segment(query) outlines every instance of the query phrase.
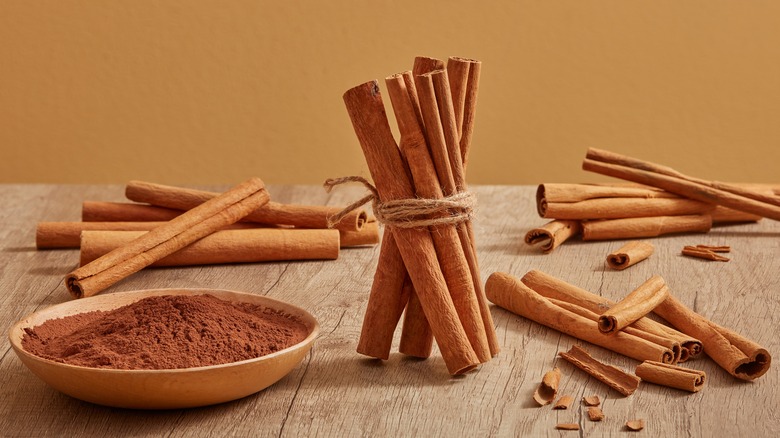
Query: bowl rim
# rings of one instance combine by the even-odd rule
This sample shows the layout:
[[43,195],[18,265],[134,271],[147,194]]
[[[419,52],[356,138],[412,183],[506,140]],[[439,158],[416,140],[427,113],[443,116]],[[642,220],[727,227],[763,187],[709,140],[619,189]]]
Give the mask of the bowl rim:
[[[179,295],[201,295],[213,292],[251,296],[275,304],[280,304],[284,307],[290,307],[301,313],[304,318],[310,320],[311,324],[310,332],[306,338],[295,344],[273,353],[257,357],[234,362],[196,367],[160,369],[126,369],[91,367],[69,364],[52,360],[38,356],[24,349],[21,343],[23,336],[19,336],[18,341],[14,338],[13,334],[26,328],[23,323],[37,314],[48,311],[58,306],[74,302],[73,300],[62,302],[33,312],[23,317],[8,330],[8,338],[12,347],[16,352],[36,361],[44,362],[49,365],[70,369],[110,374],[114,373],[121,374],[131,373],[140,375],[147,374],[177,374],[189,372],[198,372],[244,365],[265,360],[269,360],[307,346],[313,342],[319,335],[320,329],[319,322],[311,313],[300,307],[281,300],[248,292],[225,289],[205,288],[156,288],[125,291],[79,299],[75,301],[81,301],[93,299],[108,299],[108,297],[120,295],[125,296],[146,293],[153,293],[146,296],[166,296],[166,292],[179,291]],[[140,298],[109,310],[111,310],[134,303],[144,298]],[[76,312],[65,316],[71,316],[87,312]]]

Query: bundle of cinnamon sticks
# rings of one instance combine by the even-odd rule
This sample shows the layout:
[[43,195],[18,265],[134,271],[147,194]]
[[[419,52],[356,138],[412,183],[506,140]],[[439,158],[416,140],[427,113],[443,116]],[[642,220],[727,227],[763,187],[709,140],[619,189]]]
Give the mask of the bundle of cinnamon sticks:
[[667,167],[610,152],[591,148],[583,163],[583,169],[632,181],[634,184],[541,184],[537,191],[537,210],[541,218],[554,219],[541,227],[529,231],[524,240],[530,245],[541,244],[542,251],[549,252],[570,237],[581,234],[583,240],[601,240],[643,238],[683,232],[708,232],[713,224],[757,221],[764,217],[780,220],[780,198],[772,185],[741,185],[713,182],[687,176]]
[[[133,203],[84,201],[81,222],[42,222],[37,225],[36,244],[39,249],[54,248],[80,248],[82,267],[69,277],[68,288],[78,297],[94,294],[122,278],[146,266],[174,266],[292,260],[337,259],[341,247],[371,245],[379,242],[379,224],[363,210],[353,211],[336,224],[335,229],[328,229],[328,218],[340,211],[341,207],[272,203],[262,182],[255,178],[245,191],[262,194],[262,198],[238,210],[232,205],[243,195],[230,195],[236,188],[223,194],[132,180],[126,187],[126,195]],[[96,283],[84,278],[93,276],[92,269],[84,266],[94,263],[104,264],[104,268],[116,269],[120,262],[138,257],[139,263],[132,269],[124,268]],[[205,213],[197,210],[224,197],[230,199]],[[180,235],[202,226],[202,231],[185,239]],[[106,264],[105,257],[112,253],[125,255]],[[226,217],[226,211],[236,211],[235,216]],[[203,226],[208,221],[212,221],[211,225]]]
[[[470,196],[464,179],[472,134],[481,62],[454,57],[445,62],[433,58],[417,57],[412,70],[390,76],[385,83],[400,134],[398,144],[391,132],[378,82],[371,81],[348,90],[344,95],[344,101],[376,187],[379,205],[402,205],[408,209],[406,219],[387,221],[377,269],[367,307],[357,351],[373,358],[388,359],[397,323],[405,311],[399,351],[405,354],[423,358],[430,356],[435,338],[450,374],[464,373],[489,360],[500,350],[481,282],[468,206]],[[446,207],[429,214],[425,207],[435,205]],[[408,227],[407,220],[417,224]]]

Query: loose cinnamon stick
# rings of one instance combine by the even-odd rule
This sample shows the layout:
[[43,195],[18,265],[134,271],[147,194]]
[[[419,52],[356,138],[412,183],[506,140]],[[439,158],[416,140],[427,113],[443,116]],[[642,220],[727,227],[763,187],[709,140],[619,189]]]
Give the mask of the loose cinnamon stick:
[[65,280],[66,286],[72,295],[77,298],[93,295],[135,272],[201,238],[237,221],[269,201],[269,196],[262,181],[258,178],[253,178],[245,182],[189,211],[127,244],[68,274]]
[[654,247],[651,243],[643,241],[631,241],[622,246],[621,248],[616,251],[609,254],[606,259],[606,263],[610,268],[618,270],[623,270],[640,262],[648,258],[654,252]]
[[181,214],[184,211],[173,209],[143,204],[120,202],[83,201],[82,206],[82,221],[87,222],[131,222],[154,221],[168,221]]
[[612,335],[606,335],[599,332],[592,321],[568,310],[557,306],[528,287],[517,279],[507,274],[496,272],[489,277],[486,286],[486,291],[488,299],[495,304],[516,314],[579,339],[583,340],[638,360],[656,360],[671,362],[674,357],[673,352],[659,345],[638,337],[622,332]]
[[547,203],[538,206],[540,217],[552,219],[586,220],[599,219],[614,219],[648,217],[667,216],[696,215],[707,214],[716,209],[714,205],[698,201],[681,198],[614,198],[601,198],[569,203]]
[[762,216],[756,215],[735,210],[721,206],[717,206],[713,211],[709,213],[711,215],[713,224],[725,224],[749,222],[756,222],[761,220]]
[[[270,202],[246,216],[243,220],[249,222],[256,222],[265,224],[288,225],[303,228],[328,228],[328,218],[339,212],[342,208],[336,207],[289,204]],[[146,203],[171,209],[188,210],[216,196],[218,193],[192,189],[176,187],[140,181],[130,181],[126,187],[126,197],[133,201]],[[356,210],[343,218],[334,228],[352,231],[358,231],[368,219],[364,210]]]
[[541,406],[542,406],[552,403],[556,395],[560,381],[561,375],[559,368],[556,367],[552,370],[547,372],[543,377],[542,381],[535,391],[533,397],[534,400]]
[[541,227],[530,230],[525,237],[525,243],[529,245],[541,244],[540,247],[545,253],[549,253],[571,237],[581,233],[582,228],[579,221],[554,220]]
[[[432,81],[416,80],[426,76],[420,76],[415,80],[420,104],[428,135],[424,136],[416,116],[403,76],[399,74],[387,78],[386,82],[401,136],[399,146],[406,157],[418,197],[426,199],[440,199],[447,195],[453,194],[455,187],[452,168],[449,164],[447,147],[439,117],[435,94]],[[455,225],[437,226],[431,233],[440,265],[459,317],[471,344],[480,362],[487,362],[491,356],[486,333],[469,266],[460,237]]]
[[734,377],[744,380],[754,380],[767,372],[771,364],[771,356],[767,350],[756,343],[712,322],[688,308],[673,296],[669,295],[664,301],[655,308],[654,312],[681,331],[701,340],[705,353]]
[[379,224],[375,221],[367,221],[359,231],[352,231],[338,230],[340,233],[340,242],[342,248],[346,247],[350,247],[370,245],[374,245],[380,242],[379,233]]
[[615,333],[640,319],[648,314],[668,296],[669,292],[663,279],[656,274],[649,279],[616,304],[604,312],[599,318],[598,323],[598,327],[601,332],[609,334]]
[[[217,231],[151,264],[150,266],[179,266],[300,260],[334,260],[338,258],[339,250],[339,230],[319,229],[287,229],[259,228],[257,229],[229,230]],[[81,262],[82,266],[115,249],[127,244],[146,233],[145,231],[84,231],[81,236]]]
[[[662,336],[630,326],[623,328],[625,333],[641,338],[658,345],[672,352],[672,357],[664,357],[664,362],[670,363],[674,364],[680,362],[682,358],[682,347],[679,341],[668,336]],[[597,314],[585,308],[569,302],[563,301],[553,298],[548,298],[553,304],[577,314],[597,323],[600,316]]]
[[685,197],[713,204],[722,205],[737,210],[758,215],[780,221],[780,198],[767,196],[754,191],[722,183],[707,181],[687,176],[670,168],[607,151],[592,148],[587,151],[586,158],[583,162],[583,169],[660,188]]
[[[166,222],[41,222],[37,224],[36,235],[36,248],[41,249],[68,248],[79,248],[81,240],[81,235],[82,231],[149,231],[162,225]],[[226,229],[250,229],[257,228],[258,224],[236,223],[223,228]]]
[[615,367],[601,363],[594,358],[586,351],[574,344],[568,352],[559,352],[560,356],[595,378],[611,387],[623,395],[628,396],[634,393],[638,386],[641,380],[637,377],[626,373]]
[[710,230],[712,223],[710,215],[690,215],[686,216],[674,216],[652,217],[588,221],[582,222],[583,232],[583,241],[626,239],[654,237],[668,234],[692,232],[706,232]]
[[[397,234],[397,245],[424,309],[438,345],[450,373],[461,374],[476,367],[479,363],[463,327],[460,323],[437,258],[430,231],[421,229],[393,229],[393,235]],[[388,124],[377,81],[371,81],[348,90],[344,95],[346,107],[382,201],[411,198],[416,195],[404,170],[403,161]]]
[[712,251],[718,253],[727,253],[731,251],[731,250],[730,246],[726,245],[710,245],[696,244],[695,248],[707,250]]
[[[556,299],[575,304],[599,315],[616,303],[603,297],[592,293],[538,270],[531,270],[522,277],[521,282],[548,299]],[[689,358],[698,356],[702,351],[701,341],[691,336],[648,318],[641,318],[632,325],[634,328],[679,342],[683,350],[680,359],[681,363]]]
[[731,260],[726,257],[716,254],[716,252],[712,250],[704,248],[700,248],[695,246],[685,246],[682,251],[681,250],[682,255],[704,259],[714,261],[720,261],[727,262]]
[[657,362],[653,361],[645,361],[636,367],[635,374],[644,381],[697,393],[704,387],[706,376],[705,372]]

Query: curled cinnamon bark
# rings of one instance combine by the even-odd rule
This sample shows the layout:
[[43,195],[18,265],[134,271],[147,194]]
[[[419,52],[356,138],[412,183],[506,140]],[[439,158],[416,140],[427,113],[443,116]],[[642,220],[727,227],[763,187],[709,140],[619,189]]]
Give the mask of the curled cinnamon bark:
[[586,351],[580,347],[573,345],[568,352],[559,352],[560,356],[573,364],[577,367],[614,389],[625,396],[631,395],[638,387],[640,380],[638,377],[628,374],[615,367],[601,363],[595,359]]
[[623,270],[640,262],[648,258],[654,252],[654,247],[651,243],[643,241],[632,241],[627,243],[619,249],[611,253],[607,256],[606,263],[610,268],[618,270]]
[[599,330],[603,333],[614,333],[632,324],[649,313],[668,296],[669,292],[662,277],[656,275],[652,277],[633,291],[622,300],[607,310],[599,317],[598,324]]
[[542,381],[534,393],[533,398],[540,406],[543,406],[552,403],[557,393],[561,375],[559,368],[556,367],[552,370],[547,372],[543,377]]
[[582,228],[579,221],[559,220],[554,220],[541,227],[530,230],[525,237],[525,244],[532,245],[540,244],[540,248],[546,253],[550,252],[559,246],[571,237],[581,233]]
[[670,294],[654,311],[678,329],[701,340],[705,353],[709,356],[719,365],[733,376],[743,380],[754,380],[767,372],[771,364],[771,355],[767,350],[756,343],[730,330],[716,324],[691,310]]
[[637,366],[635,373],[639,377],[644,381],[693,392],[697,392],[703,389],[707,375],[702,371],[685,368],[653,361],[646,361]]

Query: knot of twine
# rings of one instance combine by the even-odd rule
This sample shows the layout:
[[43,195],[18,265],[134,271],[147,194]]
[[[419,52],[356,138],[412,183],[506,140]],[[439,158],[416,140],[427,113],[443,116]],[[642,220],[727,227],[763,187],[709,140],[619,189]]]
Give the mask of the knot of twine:
[[371,201],[373,212],[379,222],[387,226],[398,228],[417,228],[461,223],[469,220],[473,217],[476,204],[476,198],[471,192],[465,191],[440,199],[429,199],[419,198],[401,199],[382,202],[376,187],[363,177],[357,176],[344,177],[326,180],[323,185],[327,192],[331,191],[335,186],[352,182],[360,183],[369,190],[369,194],[347,206],[338,213],[328,217],[328,226],[332,227],[340,221],[343,217]]

